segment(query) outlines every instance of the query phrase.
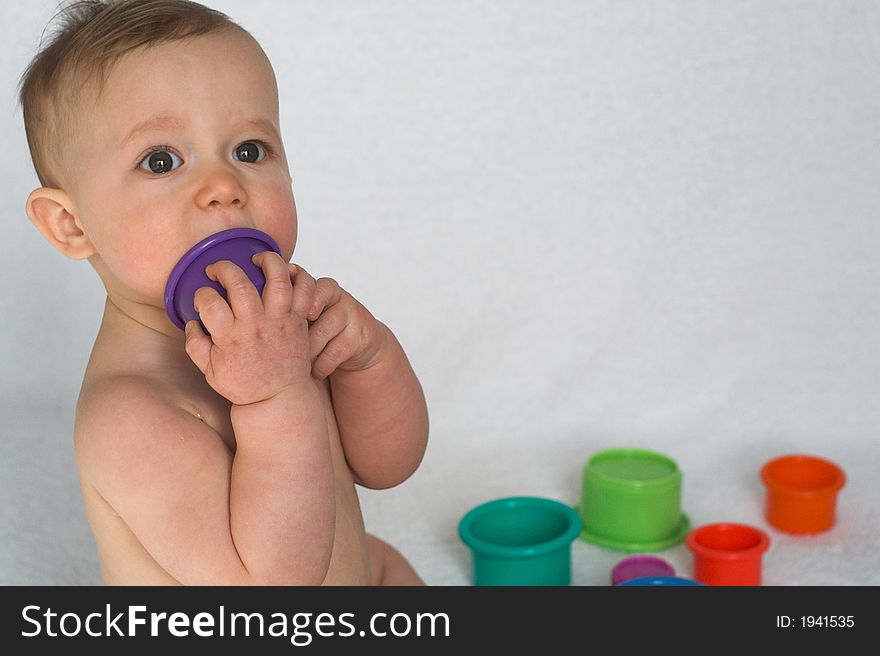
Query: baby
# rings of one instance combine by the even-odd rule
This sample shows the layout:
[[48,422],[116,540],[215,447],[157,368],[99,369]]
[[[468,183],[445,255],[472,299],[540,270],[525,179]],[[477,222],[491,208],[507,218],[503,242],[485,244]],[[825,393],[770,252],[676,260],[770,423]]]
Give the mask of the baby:
[[[254,38],[223,14],[184,0],[91,0],[66,6],[58,34],[33,60],[22,78],[21,99],[29,146],[41,186],[28,196],[26,212],[37,229],[58,251],[73,259],[89,259],[108,292],[104,312],[83,380],[76,411],[75,446],[85,508],[97,545],[106,584],[406,585],[423,583],[398,551],[365,532],[355,485],[382,489],[400,484],[416,470],[427,446],[428,420],[423,391],[395,335],[331,278],[314,279],[300,267],[288,263],[296,245],[297,219],[289,169],[279,129],[278,94],[272,66]],[[205,273],[227,291],[228,300],[209,286],[197,290],[194,303],[207,332],[194,320],[182,332],[166,316],[163,294],[171,269],[190,247],[213,233],[238,226],[261,230],[275,239],[283,256],[268,250],[253,257],[267,279],[261,296],[241,268],[226,260],[208,266]]]

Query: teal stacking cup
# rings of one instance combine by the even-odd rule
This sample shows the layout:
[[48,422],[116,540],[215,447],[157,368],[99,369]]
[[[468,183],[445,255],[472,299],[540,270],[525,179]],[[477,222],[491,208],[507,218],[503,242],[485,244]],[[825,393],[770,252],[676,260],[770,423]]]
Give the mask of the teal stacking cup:
[[579,510],[584,526],[581,538],[607,548],[627,552],[647,552],[664,550],[684,540],[689,530],[689,520],[681,511],[681,494],[682,474],[675,462],[663,454],[641,449],[611,449],[594,454],[586,464],[583,471],[581,504]]
[[578,513],[568,506],[553,500],[534,497],[513,497],[491,501],[476,507],[467,513],[459,522],[459,537],[472,550],[474,582],[476,586],[566,586],[570,584],[571,572],[571,544],[581,531],[582,522]]

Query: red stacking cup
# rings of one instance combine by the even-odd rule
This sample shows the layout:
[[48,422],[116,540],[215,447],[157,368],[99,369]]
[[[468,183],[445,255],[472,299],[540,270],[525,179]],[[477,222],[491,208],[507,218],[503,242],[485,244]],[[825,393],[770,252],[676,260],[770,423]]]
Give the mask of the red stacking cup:
[[708,585],[729,586],[758,586],[761,582],[761,564],[763,553],[769,548],[770,538],[764,531],[748,525],[732,523],[718,523],[699,527],[690,531],[686,539],[686,545],[692,551],[694,558],[694,579]]

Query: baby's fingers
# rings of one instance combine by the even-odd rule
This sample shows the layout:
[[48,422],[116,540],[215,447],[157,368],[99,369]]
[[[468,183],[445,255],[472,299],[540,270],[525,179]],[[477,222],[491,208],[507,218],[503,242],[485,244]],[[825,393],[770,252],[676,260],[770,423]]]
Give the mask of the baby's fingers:
[[274,317],[289,313],[291,305],[291,282],[285,270],[286,262],[273,251],[264,251],[254,255],[252,261],[261,268],[264,274],[265,281],[262,293],[263,306],[267,313]]
[[310,321],[314,321],[323,313],[325,309],[336,304],[341,300],[343,291],[337,282],[331,278],[324,277],[317,280],[313,303],[306,318]]
[[288,267],[293,289],[292,309],[296,314],[304,319],[308,317],[309,311],[312,305],[315,291],[315,279],[302,268],[289,262]]
[[198,320],[189,320],[185,327],[185,350],[187,354],[203,374],[206,373],[210,360],[210,355],[213,343],[211,337],[205,333]]
[[348,360],[354,354],[354,345],[350,336],[343,332],[339,334],[327,343],[326,345],[314,359],[312,366],[312,375],[319,380],[323,380],[332,374],[340,365]]
[[346,355],[341,352],[342,341],[338,341],[329,354],[323,353],[331,341],[345,331],[349,324],[349,318],[343,307],[337,306],[330,308],[321,314],[319,318],[313,322],[309,329],[309,348],[313,365],[320,356],[324,354],[324,362],[328,365],[333,361],[332,368],[324,375],[329,375],[339,362],[335,356]]
[[217,290],[212,287],[205,286],[197,289],[193,297],[194,307],[202,324],[215,337],[226,334],[233,326],[235,319],[233,312],[229,304]]

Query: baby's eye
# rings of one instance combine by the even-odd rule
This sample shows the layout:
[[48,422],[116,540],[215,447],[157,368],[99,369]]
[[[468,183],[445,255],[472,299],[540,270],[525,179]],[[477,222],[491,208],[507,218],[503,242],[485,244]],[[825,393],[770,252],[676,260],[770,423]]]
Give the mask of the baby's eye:
[[265,145],[257,141],[246,141],[236,147],[234,152],[235,158],[242,162],[251,163],[255,163],[264,159],[267,153],[267,149]]
[[165,174],[183,163],[180,157],[167,150],[163,147],[159,147],[148,154],[140,163],[138,168],[157,174]]

